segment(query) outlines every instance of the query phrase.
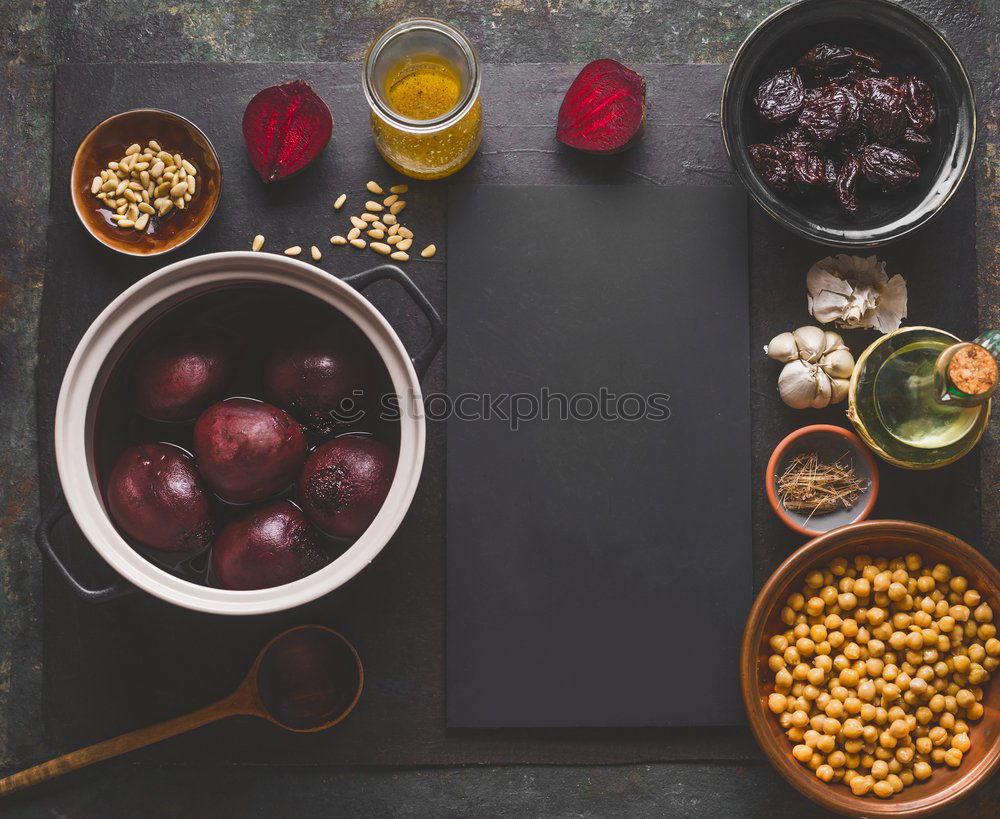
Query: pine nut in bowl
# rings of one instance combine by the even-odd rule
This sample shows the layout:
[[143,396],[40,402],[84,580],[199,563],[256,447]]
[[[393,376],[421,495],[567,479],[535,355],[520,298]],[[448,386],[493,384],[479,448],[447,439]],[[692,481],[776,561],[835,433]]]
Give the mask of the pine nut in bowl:
[[952,806],[993,775],[1000,766],[1000,687],[994,679],[1000,666],[1000,650],[994,611],[1000,603],[1000,572],[973,546],[943,531],[910,521],[878,520],[847,525],[813,539],[788,557],[764,584],[750,612],[741,645],[740,685],[751,728],[767,759],[792,786],[825,809],[852,816],[925,816]]
[[70,191],[74,209],[87,231],[103,245],[126,255],[151,256],[166,253],[185,244],[197,235],[212,217],[220,199],[223,175],[219,158],[210,140],[196,125],[178,114],[156,108],[128,110],[105,119],[88,133],[76,151],[70,177]]

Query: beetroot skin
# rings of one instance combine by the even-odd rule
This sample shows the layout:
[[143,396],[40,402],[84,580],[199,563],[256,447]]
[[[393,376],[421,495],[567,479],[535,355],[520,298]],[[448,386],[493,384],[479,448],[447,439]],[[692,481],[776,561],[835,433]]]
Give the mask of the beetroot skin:
[[645,81],[642,76],[613,59],[599,59],[585,66],[568,89],[558,114],[556,137],[560,142],[582,151],[592,153],[615,153],[625,150],[641,135],[645,124]]
[[196,468],[192,458],[177,447],[159,443],[142,443],[128,448],[120,455],[111,472],[107,486],[106,499],[111,517],[126,534],[147,547],[164,552],[186,552],[203,549],[210,544],[214,533],[211,496]]
[[298,484],[300,499],[307,514],[320,529],[332,536],[346,538],[358,538],[369,526],[381,508],[390,489],[397,461],[397,454],[383,443],[368,437],[343,436],[323,444],[316,448],[307,460]]
[[219,534],[211,553],[211,567],[215,582],[225,589],[246,590],[268,588],[289,583],[313,573],[327,564],[331,558],[319,547],[314,531],[300,508],[288,500],[278,500],[253,509],[225,526]]
[[277,340],[263,367],[263,381],[265,396],[271,401],[289,411],[303,423],[323,436],[329,436],[346,423],[353,412],[367,412],[372,395],[370,386],[374,365],[367,339],[357,327],[345,321],[314,323],[288,331]]
[[250,160],[263,182],[267,183],[287,178],[303,170],[318,156],[330,139],[334,123],[329,108],[305,81],[296,81],[263,89],[252,99],[245,110],[242,125],[245,142]]
[[133,393],[136,410],[142,415],[153,420],[174,422],[195,419],[203,409],[222,398],[236,371],[236,343],[234,338],[220,329],[206,326],[188,327],[150,348],[136,363],[133,373]]
[[265,499],[278,493],[293,483],[303,465],[307,450],[305,437],[300,425],[281,409],[262,402],[241,398],[233,398],[213,405],[203,412],[195,424],[193,437],[195,458],[206,480],[220,497],[233,503],[247,503]]

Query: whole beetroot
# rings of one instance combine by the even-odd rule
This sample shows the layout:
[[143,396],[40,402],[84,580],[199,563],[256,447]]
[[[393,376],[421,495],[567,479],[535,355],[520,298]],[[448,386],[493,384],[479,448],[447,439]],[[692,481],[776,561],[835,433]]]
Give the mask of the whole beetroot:
[[215,581],[224,589],[247,590],[268,588],[289,583],[313,573],[327,564],[331,558],[319,547],[314,531],[300,508],[288,500],[278,500],[253,509],[224,527],[217,538],[211,554],[211,569]]
[[130,447],[121,453],[110,474],[106,492],[107,505],[112,518],[125,533],[143,545],[159,551],[177,553],[203,549],[211,543],[214,530],[211,495],[198,472],[191,457],[176,447],[159,443],[142,443]]
[[343,436],[327,442],[316,448],[308,458],[298,483],[299,495],[304,509],[314,523],[327,534],[337,537],[352,538],[360,536],[372,522],[384,503],[392,482],[398,455],[386,445],[370,437]]
[[198,325],[186,328],[150,348],[136,362],[132,376],[133,394],[136,410],[142,415],[153,420],[174,422],[194,419],[206,407],[224,397],[226,388],[232,381],[236,368],[236,344],[232,336],[218,328]]
[[214,404],[202,413],[195,424],[193,440],[195,457],[206,480],[219,496],[232,503],[248,503],[265,499],[276,494],[291,485],[299,473],[307,453],[306,441],[301,426],[283,410],[265,403],[245,398],[234,398]]
[[312,323],[288,331],[278,338],[263,366],[263,386],[267,399],[286,409],[304,424],[324,436],[332,435],[337,428],[350,423],[357,412],[367,412],[371,399],[374,363],[368,339],[356,326],[344,320],[334,322]]

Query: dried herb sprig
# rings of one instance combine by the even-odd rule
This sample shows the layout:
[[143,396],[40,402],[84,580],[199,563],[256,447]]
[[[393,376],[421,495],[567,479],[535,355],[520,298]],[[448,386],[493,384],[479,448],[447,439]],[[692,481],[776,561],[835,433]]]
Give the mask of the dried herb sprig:
[[828,514],[842,508],[849,509],[854,506],[867,488],[868,482],[858,477],[847,453],[832,462],[821,461],[817,452],[799,454],[791,460],[778,480],[777,486],[780,503],[789,511],[808,512],[808,519],[815,515]]

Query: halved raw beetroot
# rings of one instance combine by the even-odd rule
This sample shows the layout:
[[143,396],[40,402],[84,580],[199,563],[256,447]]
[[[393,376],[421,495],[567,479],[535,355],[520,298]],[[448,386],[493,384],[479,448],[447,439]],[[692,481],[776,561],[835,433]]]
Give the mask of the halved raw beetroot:
[[578,150],[593,153],[615,153],[625,150],[640,136],[645,124],[645,80],[641,75],[612,59],[599,59],[585,66],[571,85],[559,110],[556,136],[559,141]]
[[330,557],[319,545],[313,529],[300,508],[288,500],[279,500],[252,509],[223,528],[214,544],[211,555],[212,574],[216,583],[225,589],[246,590],[268,588],[289,583],[313,573],[329,563]]
[[190,456],[174,446],[150,442],[131,446],[121,453],[109,476],[106,498],[111,517],[125,533],[147,547],[160,551],[179,553],[203,549],[211,543],[214,530],[212,499]]
[[195,424],[193,436],[194,453],[199,467],[207,482],[221,498],[233,503],[249,503],[273,496],[290,486],[298,476],[307,454],[306,440],[301,426],[283,410],[262,402],[244,398],[233,398],[214,404],[203,412]]
[[267,183],[287,178],[303,170],[317,157],[329,141],[333,127],[333,118],[328,107],[305,81],[298,80],[262,89],[250,102],[244,112],[242,127],[249,158],[263,181]]

